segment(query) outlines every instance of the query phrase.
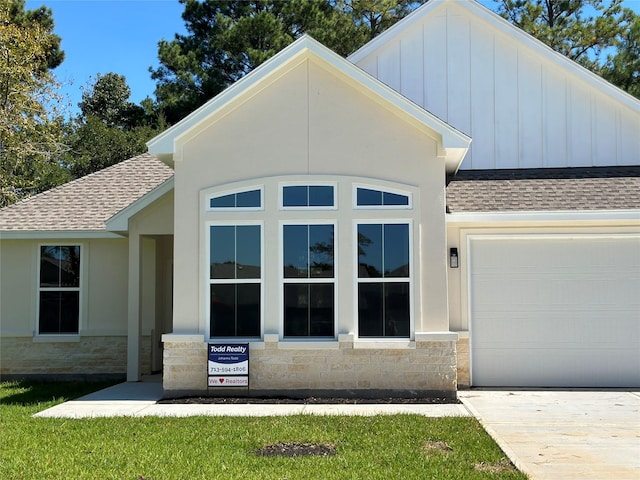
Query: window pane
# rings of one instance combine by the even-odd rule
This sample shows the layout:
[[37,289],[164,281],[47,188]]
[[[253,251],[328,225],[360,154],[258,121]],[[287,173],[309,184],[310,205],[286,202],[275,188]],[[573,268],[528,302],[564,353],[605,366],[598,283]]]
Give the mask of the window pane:
[[311,225],[309,228],[309,256],[311,275],[312,278],[332,278],[334,275],[334,225]]
[[261,227],[258,225],[244,225],[236,227],[236,265],[237,267],[236,278],[260,278],[261,274]]
[[386,224],[384,227],[384,276],[393,278],[409,276],[409,228],[408,224]]
[[320,185],[322,186],[309,186],[309,199],[308,206],[334,206],[334,186]]
[[80,287],[80,246],[62,246],[60,249],[60,270],[61,268],[60,281],[62,287]]
[[245,192],[241,192],[237,194],[236,207],[241,208],[256,208],[261,207],[261,200],[260,189]]
[[372,224],[362,224],[358,226],[358,247],[359,265],[358,278],[377,278],[382,277],[383,268],[382,247],[382,225]]
[[383,192],[383,205],[388,206],[408,206],[409,202],[409,197],[405,195],[396,194],[387,192]]
[[284,335],[288,337],[309,336],[309,324],[308,320],[309,310],[308,284],[284,284]]
[[40,334],[59,333],[76,334],[79,330],[79,292],[75,291],[40,291],[39,332]]
[[236,206],[236,194],[230,194],[222,196],[213,198],[210,201],[210,208],[232,208]]
[[260,284],[238,284],[236,289],[237,301],[237,328],[236,332],[237,336],[246,337],[260,337]]
[[60,246],[42,246],[40,253],[40,287],[60,287]]
[[377,206],[382,205],[382,192],[380,191],[363,188],[357,188],[357,206]]
[[284,186],[283,189],[283,206],[287,207],[304,206],[308,206],[308,186]]
[[410,331],[410,283],[362,283],[358,285],[358,325],[360,337],[409,337]]
[[383,336],[383,315],[384,311],[383,298],[383,283],[360,283],[358,286],[358,333],[360,337],[379,337]]
[[235,284],[216,284],[210,286],[210,327],[211,337],[230,337],[235,336]]
[[210,278],[221,278],[230,279],[235,278],[235,226],[212,226],[210,230]]
[[334,336],[334,284],[309,284],[310,295],[309,293],[310,305],[309,312],[310,336],[317,337]]
[[387,283],[384,285],[385,295],[385,328],[384,335],[392,337],[396,336],[401,337],[408,337],[410,330],[409,283]]
[[283,243],[284,275],[285,278],[308,278],[309,252],[308,244],[309,238],[309,225],[285,225],[283,228]]

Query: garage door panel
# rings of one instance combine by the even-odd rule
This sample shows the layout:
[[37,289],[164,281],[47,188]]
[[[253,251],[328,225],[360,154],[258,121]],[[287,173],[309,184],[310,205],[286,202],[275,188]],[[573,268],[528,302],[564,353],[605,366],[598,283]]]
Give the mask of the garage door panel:
[[[505,386],[505,378],[512,378],[508,386],[515,387],[620,387],[629,387],[629,381],[640,381],[637,373],[640,369],[640,362],[637,357],[637,352],[627,349],[612,349],[577,349],[560,351],[550,354],[548,349],[539,350],[531,349],[512,351],[508,349],[501,349],[491,352],[479,352],[482,358],[492,358],[492,363],[479,365],[472,363],[472,374],[475,378],[477,369],[481,369],[478,380],[482,386]],[[632,368],[621,368],[625,363]]]
[[562,237],[546,238],[530,237],[504,238],[474,237],[470,243],[469,267],[470,289],[470,320],[472,384],[488,386],[562,386],[575,387],[640,386],[640,237],[615,237]]

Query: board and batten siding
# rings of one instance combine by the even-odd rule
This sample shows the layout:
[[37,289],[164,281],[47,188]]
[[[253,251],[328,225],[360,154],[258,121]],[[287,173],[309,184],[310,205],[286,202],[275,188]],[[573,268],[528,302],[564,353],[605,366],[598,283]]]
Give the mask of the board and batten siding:
[[636,164],[640,145],[640,103],[529,37],[523,35],[500,18],[487,11],[478,16],[474,11],[484,7],[466,6],[466,2],[443,2],[435,8],[427,11],[406,27],[393,30],[378,47],[354,54],[351,59],[361,68],[474,139],[462,165],[462,169],[481,169],[616,166]]

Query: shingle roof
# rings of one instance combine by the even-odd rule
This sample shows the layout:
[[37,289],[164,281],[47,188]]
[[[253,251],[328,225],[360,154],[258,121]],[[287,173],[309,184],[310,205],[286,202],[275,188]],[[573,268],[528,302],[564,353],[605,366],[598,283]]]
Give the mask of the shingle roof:
[[640,166],[621,167],[561,168],[505,170],[460,170],[446,188],[448,211],[453,212],[543,211],[640,209]]
[[105,222],[114,215],[122,210],[173,176],[173,170],[149,154],[143,154],[29,198],[0,210],[0,231],[94,231],[105,230]]

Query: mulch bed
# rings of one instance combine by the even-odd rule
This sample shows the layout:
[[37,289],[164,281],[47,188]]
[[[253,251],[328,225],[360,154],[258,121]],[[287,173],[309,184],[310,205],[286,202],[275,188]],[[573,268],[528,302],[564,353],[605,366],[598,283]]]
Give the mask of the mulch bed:
[[457,399],[441,398],[403,398],[395,397],[370,399],[366,398],[313,397],[302,398],[280,397],[183,397],[185,398],[165,399],[156,402],[160,404],[301,404],[305,405],[316,404],[457,404],[461,402]]

